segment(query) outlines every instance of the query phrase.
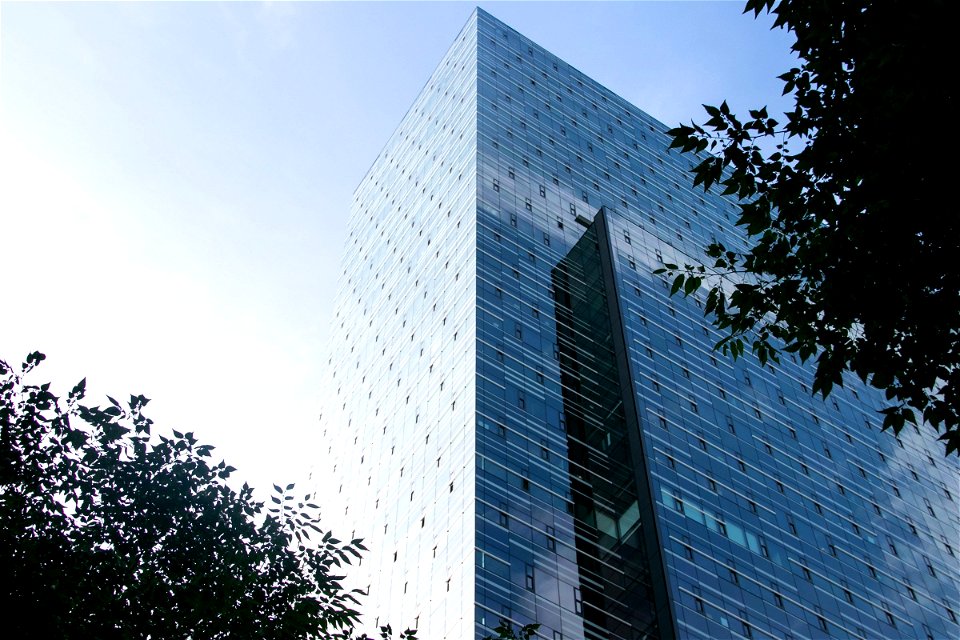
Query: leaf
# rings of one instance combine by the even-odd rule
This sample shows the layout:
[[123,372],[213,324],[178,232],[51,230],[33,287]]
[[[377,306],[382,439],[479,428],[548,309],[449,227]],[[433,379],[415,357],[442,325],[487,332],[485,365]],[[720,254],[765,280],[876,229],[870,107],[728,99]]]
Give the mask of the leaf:
[[84,378],[76,384],[68,395],[69,401],[73,402],[73,401],[81,399],[84,397],[86,388],[86,378]]
[[718,290],[717,288],[714,288],[709,291],[705,305],[704,310],[704,315],[708,315],[715,310],[717,302]]
[[76,449],[80,449],[87,442],[88,438],[87,434],[79,430],[74,429],[69,432],[66,438],[67,442]]
[[688,277],[684,285],[684,294],[688,296],[695,292],[700,286],[702,279],[698,277]]
[[681,288],[683,284],[685,278],[685,274],[679,274],[675,279],[671,288],[670,293],[671,296],[677,293]]
[[46,359],[46,356],[42,353],[38,351],[34,351],[27,356],[22,366],[22,373],[26,374],[34,368],[41,362]]

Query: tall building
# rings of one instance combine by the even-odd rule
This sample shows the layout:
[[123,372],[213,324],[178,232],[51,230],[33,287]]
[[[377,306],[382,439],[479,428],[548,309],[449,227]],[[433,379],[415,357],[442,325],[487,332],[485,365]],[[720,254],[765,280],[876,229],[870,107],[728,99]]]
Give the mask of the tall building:
[[719,336],[702,315],[703,296],[669,297],[669,282],[651,273],[664,262],[694,261],[712,240],[742,247],[735,202],[690,188],[691,157],[669,152],[665,126],[486,13],[475,11],[355,192],[337,307],[328,401],[322,417],[324,484],[335,501],[326,511],[334,530],[365,538],[371,552],[353,574],[358,586],[370,589],[369,622],[416,626],[425,640],[479,638],[501,619],[541,623],[540,637],[556,640],[665,638],[957,638],[958,469],[955,460],[944,460],[929,434],[906,428],[898,438],[878,429],[882,397],[854,380],[824,401],[809,394],[810,368],[787,358],[773,370],[747,357],[734,362],[711,351]]

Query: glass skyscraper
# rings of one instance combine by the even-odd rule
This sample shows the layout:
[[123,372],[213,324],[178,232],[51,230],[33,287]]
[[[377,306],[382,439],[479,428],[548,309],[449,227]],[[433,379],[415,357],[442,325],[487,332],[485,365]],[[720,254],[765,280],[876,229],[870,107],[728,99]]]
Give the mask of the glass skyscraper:
[[958,601],[958,466],[943,458],[928,430],[904,429],[899,438],[879,430],[881,396],[853,380],[825,401],[809,393],[811,369],[787,357],[774,369],[745,358],[734,362],[711,351],[719,336],[702,315],[703,296],[669,297],[669,282],[651,273],[664,262],[694,262],[711,240],[742,247],[735,202],[690,188],[691,157],[669,152],[665,126],[481,10],[475,11],[356,191],[338,298],[319,474],[332,501],[325,514],[335,531],[365,538],[370,553],[350,575],[371,594],[364,607],[371,623],[416,626],[425,640],[479,638],[500,620],[541,623],[540,637],[556,640],[669,638],[957,638]]

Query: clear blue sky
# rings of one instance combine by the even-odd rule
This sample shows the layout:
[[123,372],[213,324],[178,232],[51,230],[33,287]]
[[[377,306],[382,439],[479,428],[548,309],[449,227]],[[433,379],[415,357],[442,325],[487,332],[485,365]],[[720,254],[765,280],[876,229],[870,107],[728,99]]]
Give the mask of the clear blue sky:
[[[445,2],[397,3],[324,2],[320,3],[4,3],[0,8],[0,261],[4,278],[0,304],[0,358],[18,362],[36,348],[50,357],[39,375],[63,391],[85,375],[93,392],[153,397],[150,414],[162,429],[191,430],[240,470],[237,477],[260,487],[297,480],[310,461],[311,435],[320,410],[328,328],[352,192],[472,11],[474,3]],[[480,6],[667,124],[703,118],[700,105],[727,99],[736,110],[769,104],[774,112],[784,109],[776,76],[792,66],[787,34],[769,31],[770,19],[741,16],[742,2],[625,2],[609,3],[489,2]]]

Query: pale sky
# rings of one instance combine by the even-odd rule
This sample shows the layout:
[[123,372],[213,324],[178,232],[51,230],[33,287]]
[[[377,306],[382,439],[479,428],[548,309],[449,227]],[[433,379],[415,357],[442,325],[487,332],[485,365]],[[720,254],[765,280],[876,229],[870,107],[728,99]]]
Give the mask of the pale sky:
[[[0,358],[17,364],[33,349],[49,356],[33,381],[51,381],[63,393],[86,375],[91,399],[144,393],[158,434],[173,428],[193,432],[238,470],[235,478],[260,488],[300,481],[308,469],[322,398],[328,331],[352,193],[476,5],[464,2],[170,3],[4,3],[0,9]],[[667,124],[703,118],[701,104],[728,100],[736,111],[768,104],[775,113],[786,108],[776,76],[793,66],[786,33],[768,31],[769,19],[741,16],[742,2],[488,3],[479,6]]]

